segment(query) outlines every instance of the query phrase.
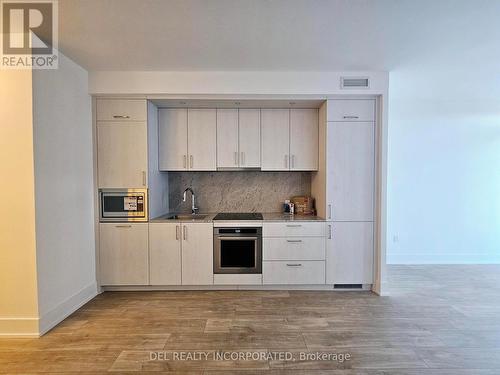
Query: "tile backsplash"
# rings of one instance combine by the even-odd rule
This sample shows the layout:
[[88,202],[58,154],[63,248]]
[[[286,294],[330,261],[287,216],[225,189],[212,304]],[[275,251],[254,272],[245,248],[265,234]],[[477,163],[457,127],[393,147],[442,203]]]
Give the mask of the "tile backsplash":
[[196,195],[196,203],[201,212],[281,212],[283,200],[298,195],[310,195],[311,187],[311,172],[272,172],[250,171],[220,171],[216,172],[169,172],[169,203],[171,212],[190,212],[191,204],[191,198],[188,192],[187,202],[182,202],[182,193],[186,187],[191,187]]

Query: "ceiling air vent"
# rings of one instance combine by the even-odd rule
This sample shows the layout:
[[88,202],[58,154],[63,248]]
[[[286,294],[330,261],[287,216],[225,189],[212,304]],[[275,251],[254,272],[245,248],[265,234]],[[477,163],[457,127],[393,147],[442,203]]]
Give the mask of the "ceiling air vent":
[[352,89],[369,88],[369,78],[367,77],[341,77],[341,88],[344,89]]

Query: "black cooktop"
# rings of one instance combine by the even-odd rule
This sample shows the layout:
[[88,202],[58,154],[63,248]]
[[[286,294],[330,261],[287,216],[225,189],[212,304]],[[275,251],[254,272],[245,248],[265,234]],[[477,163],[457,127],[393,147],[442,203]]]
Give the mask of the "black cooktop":
[[263,217],[261,213],[218,213],[214,218],[213,220],[263,220]]

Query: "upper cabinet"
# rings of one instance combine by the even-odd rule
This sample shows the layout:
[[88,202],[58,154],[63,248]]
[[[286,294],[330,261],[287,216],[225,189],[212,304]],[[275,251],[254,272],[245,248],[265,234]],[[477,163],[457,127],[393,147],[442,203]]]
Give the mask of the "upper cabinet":
[[216,170],[216,109],[159,109],[159,166],[160,170],[171,171],[190,170],[195,171],[211,171]]
[[318,109],[262,109],[262,170],[288,170],[305,171],[318,169]]
[[147,117],[146,100],[122,99],[97,99],[96,104],[96,117],[97,121],[146,121]]
[[217,109],[217,168],[260,168],[260,109]]
[[318,109],[292,109],[290,112],[290,170],[305,171],[318,169]]
[[375,100],[371,99],[336,99],[334,100],[328,100],[328,106],[327,121],[375,121]]
[[148,157],[147,146],[147,122],[146,101],[136,100],[97,99],[96,103],[97,109],[96,113],[97,123],[97,156],[98,184],[99,188],[139,188],[147,186]]

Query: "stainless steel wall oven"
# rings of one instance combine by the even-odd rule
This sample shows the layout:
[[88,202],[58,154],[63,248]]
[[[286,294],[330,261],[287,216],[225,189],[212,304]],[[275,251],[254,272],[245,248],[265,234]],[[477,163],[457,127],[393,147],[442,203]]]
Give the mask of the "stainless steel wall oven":
[[262,273],[262,227],[214,227],[214,263],[213,268],[214,274],[258,274]]

